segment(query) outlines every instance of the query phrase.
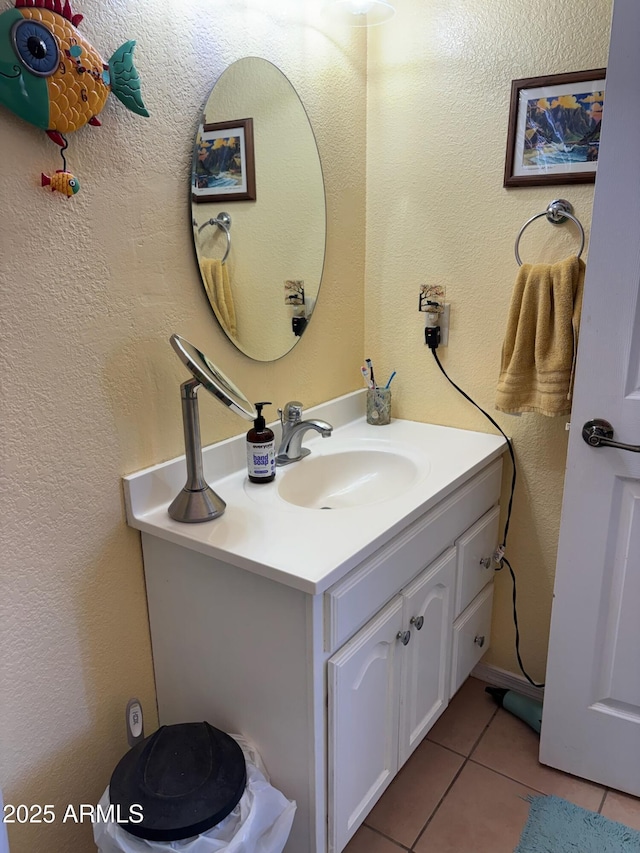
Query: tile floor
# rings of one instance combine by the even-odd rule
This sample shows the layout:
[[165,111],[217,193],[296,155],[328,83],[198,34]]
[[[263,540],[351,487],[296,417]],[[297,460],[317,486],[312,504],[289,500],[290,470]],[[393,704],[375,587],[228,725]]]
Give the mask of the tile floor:
[[399,773],[343,853],[399,853],[404,850],[416,853],[513,853],[528,816],[527,794],[556,794],[578,805],[640,830],[640,800],[608,789],[539,764],[537,758],[539,738],[525,723],[499,708],[484,691],[485,684],[471,677],[458,692],[445,712]]

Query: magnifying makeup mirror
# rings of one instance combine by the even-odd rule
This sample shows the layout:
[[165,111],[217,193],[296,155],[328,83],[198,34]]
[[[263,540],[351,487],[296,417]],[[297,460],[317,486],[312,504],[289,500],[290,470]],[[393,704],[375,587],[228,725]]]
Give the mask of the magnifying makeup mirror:
[[182,362],[190,371],[193,378],[181,383],[181,394],[187,475],[186,485],[170,505],[168,511],[173,520],[189,523],[197,523],[211,520],[222,515],[226,507],[224,500],[211,489],[204,478],[197,395],[198,387],[203,386],[227,407],[245,419],[252,421],[258,416],[255,408],[242,392],[195,346],[178,335],[173,333],[169,341]]

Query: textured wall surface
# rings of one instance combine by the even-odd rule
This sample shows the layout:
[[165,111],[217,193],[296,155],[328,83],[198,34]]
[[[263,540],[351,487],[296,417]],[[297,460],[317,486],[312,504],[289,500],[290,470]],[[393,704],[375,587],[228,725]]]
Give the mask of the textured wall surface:
[[[365,342],[381,374],[397,369],[393,407],[396,416],[485,431],[494,428],[442,378],[423,340],[423,319],[416,313],[420,283],[445,284],[451,307],[450,346],[438,351],[447,372],[512,435],[520,471],[508,551],[518,577],[519,612],[524,662],[537,680],[544,676],[567,441],[566,418],[548,419],[538,415],[504,416],[493,409],[505,321],[516,271],[513,244],[521,225],[556,197],[568,197],[589,234],[593,185],[506,189],[502,188],[511,80],[606,66],[612,0],[591,1],[587,15],[582,0],[532,5],[528,0],[429,0],[404,0],[390,23],[371,31],[368,53],[367,244]],[[573,226],[555,230],[542,218],[529,228],[521,243],[520,255],[527,261],[561,260],[579,245]],[[487,660],[516,672],[510,579],[505,571],[498,579],[494,608],[493,646]]]
[[[227,3],[79,0],[83,33],[107,57],[128,38],[137,38],[136,58],[151,119],[140,119],[111,98],[101,116],[103,128],[84,128],[70,138],[69,164],[82,180],[82,192],[71,201],[38,188],[39,173],[61,167],[56,147],[40,133],[1,109],[0,138],[3,212],[0,239],[2,394],[1,434],[3,507],[0,618],[2,649],[0,709],[0,781],[6,801],[56,804],[96,801],[125,746],[122,715],[126,699],[135,693],[145,703],[148,730],[154,729],[154,694],[139,537],[125,526],[120,476],[183,452],[178,385],[187,376],[166,341],[175,330],[198,343],[251,398],[316,403],[356,388],[364,340],[380,374],[397,368],[393,403],[398,416],[485,430],[487,424],[440,378],[422,342],[422,323],[416,312],[418,285],[425,280],[446,283],[452,307],[451,346],[442,356],[453,377],[491,411],[505,317],[515,272],[512,243],[522,222],[558,195],[568,195],[588,230],[593,188],[501,189],[510,80],[605,65],[611,0],[593,0],[587,17],[581,0],[552,4],[489,0],[403,0],[393,21],[369,33],[368,117],[365,113],[365,33],[326,30],[312,1],[231,0]],[[193,258],[187,179],[198,118],[214,80],[229,63],[245,55],[262,55],[282,68],[300,93],[316,132],[327,183],[328,252],[322,293],[310,328],[292,353],[272,365],[251,362],[234,349],[211,316]],[[522,470],[509,551],[519,574],[523,651],[535,676],[543,675],[566,446],[564,420],[499,417],[514,438]],[[59,823],[11,829],[12,853],[91,851],[90,829]],[[509,578],[500,577],[498,589],[492,661],[514,670]],[[571,252],[576,236],[540,224],[522,244],[523,257],[550,260]],[[203,441],[211,442],[241,431],[242,423],[211,399],[201,398]],[[364,324],[365,153],[368,167],[366,334]]]
[[[97,801],[126,745],[123,722],[126,699],[137,694],[146,708],[148,732],[156,728],[153,681],[139,534],[125,525],[120,476],[182,453],[179,384],[188,376],[167,342],[174,330],[197,342],[252,399],[300,399],[308,406],[357,388],[363,335],[365,109],[365,35],[322,30],[315,2],[273,4],[255,0],[169,2],[77,0],[84,36],[107,57],[128,38],[137,38],[136,59],[151,119],[134,116],[111,96],[97,128],[85,127],[70,137],[69,166],[81,178],[82,190],[72,201],[38,187],[40,172],[62,167],[57,147],[40,132],[0,108],[2,220],[0,247],[2,390],[1,434],[2,486],[0,633],[2,648],[0,708],[0,783],[7,802],[66,804]],[[322,294],[311,325],[295,351],[274,364],[253,363],[234,349],[216,323],[204,295],[192,250],[188,177],[198,118],[214,81],[229,63],[245,55],[260,55],[276,63],[296,86],[314,126],[326,172],[329,246]],[[90,826],[54,825],[10,828],[11,853],[78,853],[93,849]],[[205,444],[242,431],[246,425],[205,394],[199,404]]]

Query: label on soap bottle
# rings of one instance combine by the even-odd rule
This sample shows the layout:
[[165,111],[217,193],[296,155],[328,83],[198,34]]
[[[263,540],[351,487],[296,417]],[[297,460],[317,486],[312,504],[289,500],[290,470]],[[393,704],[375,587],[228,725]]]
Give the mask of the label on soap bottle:
[[247,441],[246,445],[247,453],[247,468],[249,476],[262,479],[271,479],[275,474],[276,469],[275,448],[275,439],[262,443],[254,443]]

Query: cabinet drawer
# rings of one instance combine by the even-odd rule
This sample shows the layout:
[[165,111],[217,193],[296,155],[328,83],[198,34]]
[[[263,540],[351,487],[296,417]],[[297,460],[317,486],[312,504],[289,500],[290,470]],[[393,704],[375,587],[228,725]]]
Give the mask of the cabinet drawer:
[[493,583],[490,583],[458,618],[454,624],[453,631],[453,654],[451,688],[451,697],[455,694],[475,666],[489,648],[492,610]]
[[500,496],[502,460],[498,459],[411,525],[372,557],[349,573],[346,577],[325,592],[325,650],[329,652],[337,648],[345,641],[401,589],[440,554],[454,543],[459,536],[496,503]]
[[[458,551],[456,597],[454,618],[458,616],[493,577],[494,569],[491,557],[498,544],[499,507],[495,507],[470,528],[457,542]],[[488,567],[483,563],[489,557]]]

